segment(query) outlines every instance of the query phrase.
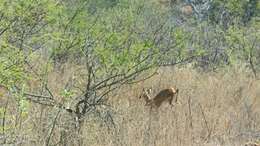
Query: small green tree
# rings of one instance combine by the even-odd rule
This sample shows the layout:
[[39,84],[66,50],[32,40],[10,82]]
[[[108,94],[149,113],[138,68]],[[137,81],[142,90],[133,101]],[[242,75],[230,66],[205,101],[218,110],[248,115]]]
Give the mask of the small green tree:
[[259,25],[253,25],[253,26],[249,28],[237,27],[234,26],[234,27],[229,28],[226,38],[228,42],[230,55],[232,59],[232,61],[241,60],[247,62],[255,77],[257,77],[257,71],[259,68],[258,63],[259,65],[260,60],[259,59],[260,56],[259,51],[259,45],[260,39],[259,35],[260,35],[259,31],[256,31],[259,29]]

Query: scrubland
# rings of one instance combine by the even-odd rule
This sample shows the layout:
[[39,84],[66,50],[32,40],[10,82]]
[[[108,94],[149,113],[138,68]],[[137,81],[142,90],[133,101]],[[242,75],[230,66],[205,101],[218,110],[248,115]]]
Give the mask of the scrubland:
[[[218,70],[214,72],[201,72],[190,67],[169,67],[158,69],[158,74],[149,79],[134,84],[121,86],[119,90],[110,94],[106,98],[110,117],[106,117],[100,118],[94,114],[86,116],[80,132],[75,129],[73,115],[67,113],[57,108],[43,106],[29,103],[29,109],[28,113],[24,113],[14,108],[16,103],[14,97],[7,99],[1,97],[1,104],[7,106],[6,129],[5,129],[7,137],[6,143],[11,142],[15,139],[20,142],[16,145],[44,145],[47,138],[51,144],[72,146],[81,144],[97,146],[102,145],[125,145],[134,146],[138,145],[151,146],[203,146],[238,146],[243,145],[249,141],[257,141],[260,137],[260,81],[251,76],[251,72],[246,69],[241,65],[233,68]],[[172,107],[165,103],[157,110],[145,106],[144,100],[139,98],[143,88],[153,87],[153,96],[162,89],[173,86],[180,90],[178,97],[179,102]],[[61,77],[58,72],[52,72],[49,77],[51,87],[55,92],[59,92],[58,87],[62,85],[75,70],[71,68],[69,72],[65,70]],[[32,85],[37,88],[37,81],[34,81]],[[106,107],[101,106],[96,109],[98,110]],[[53,133],[52,137],[48,137],[49,133]],[[62,102],[62,99],[56,99]]]
[[[128,0],[14,0],[0,0],[0,145],[35,146],[244,146],[248,142],[255,142],[260,144],[260,82],[259,78],[260,64],[260,3],[256,0],[231,0],[223,2],[223,0]],[[152,97],[162,90],[170,87],[178,88],[178,101],[172,106],[164,102],[158,109],[147,106],[144,99],[139,98],[144,88],[152,88]]]

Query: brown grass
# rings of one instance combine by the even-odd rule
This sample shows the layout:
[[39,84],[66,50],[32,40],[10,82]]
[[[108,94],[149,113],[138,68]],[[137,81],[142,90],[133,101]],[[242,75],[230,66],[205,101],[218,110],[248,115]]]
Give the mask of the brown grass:
[[[70,146],[79,145],[80,140],[84,145],[99,146],[103,145],[112,146],[122,145],[137,146],[241,146],[250,141],[260,140],[260,81],[250,77],[250,75],[244,67],[215,72],[203,73],[187,67],[185,68],[164,68],[160,70],[160,74],[144,82],[133,85],[123,86],[119,91],[114,93],[109,96],[109,102],[112,106],[112,112],[115,124],[115,127],[107,127],[98,117],[91,115],[87,116],[81,135],[79,135],[73,126],[73,118],[64,112],[61,112],[55,126],[53,135],[50,140],[51,144],[65,145],[66,144]],[[43,106],[32,104],[30,107],[30,112],[25,117],[21,118],[10,117],[21,122],[21,125],[11,129],[7,132],[10,137],[9,142],[16,136],[16,141],[20,141],[20,145],[44,145],[54,119],[58,111],[56,108],[48,108]],[[157,112],[153,111],[149,107],[145,106],[145,101],[138,98],[144,87],[152,87],[157,92],[172,85],[176,86],[179,90],[178,100],[182,103],[176,105],[172,108],[167,104],[163,103]],[[50,82],[53,89],[59,92],[60,88],[55,86],[60,86],[71,76],[65,73],[63,76],[51,76],[52,79],[57,78],[55,82]],[[10,107],[10,113],[13,113],[14,109]],[[72,70],[69,74],[73,74]]]

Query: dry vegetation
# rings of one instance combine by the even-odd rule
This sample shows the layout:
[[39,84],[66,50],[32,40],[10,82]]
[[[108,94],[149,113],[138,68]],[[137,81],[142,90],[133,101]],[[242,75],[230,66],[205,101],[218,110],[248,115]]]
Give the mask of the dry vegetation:
[[[15,137],[10,137],[7,139],[10,143],[14,139],[19,139],[21,145],[45,145],[49,132],[54,132],[50,140],[51,144],[65,145],[79,145],[80,144],[97,146],[102,145],[120,145],[169,146],[185,146],[189,145],[200,146],[230,146],[243,145],[249,141],[256,141],[260,139],[260,81],[253,78],[246,71],[243,67],[236,68],[229,70],[206,73],[202,73],[188,67],[183,68],[165,68],[161,69],[159,74],[143,82],[136,84],[124,86],[116,93],[110,94],[108,98],[108,102],[111,106],[111,114],[113,118],[114,125],[106,118],[101,119],[94,115],[90,115],[85,118],[84,127],[81,127],[81,135],[75,129],[73,117],[64,112],[57,109],[34,104],[30,105],[30,110],[27,114],[19,115],[22,113],[14,108],[14,98],[9,98],[7,110],[12,117],[7,117],[9,127],[14,127],[16,128],[6,129],[7,133]],[[181,104],[176,104],[172,107],[165,103],[160,107],[158,111],[152,110],[146,106],[144,100],[138,98],[144,87],[152,87],[155,95],[158,91],[173,85],[180,89],[178,97]],[[66,82],[78,69],[70,68],[69,72],[65,72],[62,76],[57,73],[53,73],[49,76],[51,88],[55,90],[59,96],[59,91],[58,87],[65,84]],[[8,102],[1,97],[1,104]],[[105,107],[98,107],[99,110]]]
[[[116,107],[120,114],[122,121],[117,123],[124,134],[120,134],[120,140],[126,145],[241,145],[246,141],[259,138],[259,119],[260,113],[259,109],[260,99],[260,82],[250,78],[244,72],[236,70],[232,72],[206,73],[202,74],[190,69],[178,69],[174,71],[168,69],[159,76],[147,81],[143,84],[127,88],[118,95],[120,97],[130,97],[129,101],[121,102],[118,99],[113,102],[113,104],[122,106]],[[174,84],[180,89],[179,99],[182,104],[176,106],[172,109],[166,103],[157,113],[149,112],[149,108],[143,107],[144,103],[140,101],[136,100],[137,93],[136,92],[144,86],[152,86],[157,89],[162,89]]]
[[[260,82],[259,78],[260,64],[260,18],[259,11],[260,5],[257,0],[231,0],[223,2],[223,0],[66,0],[18,0],[14,1],[6,0],[0,0],[0,145],[35,146],[118,146],[260,146]],[[153,88],[150,96],[155,98],[147,100],[139,98],[144,88]],[[173,94],[177,95],[172,105],[168,104],[173,98]],[[168,95],[163,97],[160,91],[167,91]],[[172,87],[177,90],[168,91]]]

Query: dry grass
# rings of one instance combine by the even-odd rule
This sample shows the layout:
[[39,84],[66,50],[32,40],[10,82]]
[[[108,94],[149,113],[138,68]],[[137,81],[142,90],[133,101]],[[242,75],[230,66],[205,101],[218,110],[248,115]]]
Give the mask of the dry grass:
[[[170,69],[164,69],[160,75],[139,85],[128,87],[121,91],[117,96],[122,98],[129,97],[128,101],[122,102],[119,97],[113,101],[116,111],[120,112],[120,116],[116,117],[119,128],[122,132],[119,134],[124,145],[174,145],[178,146],[191,145],[240,145],[249,140],[255,140],[260,138],[260,82],[247,76],[245,72],[236,70],[228,72],[210,73],[199,73],[193,70],[187,69],[180,69],[173,71]],[[172,109],[166,104],[160,108],[158,112],[150,112],[148,108],[144,106],[144,101],[137,100],[137,93],[144,87],[148,87],[153,86],[157,91],[161,89],[166,88],[173,85],[177,86],[180,90],[179,98],[182,105],[177,105]]]
[[[242,68],[208,73],[201,73],[187,67],[178,69],[166,68],[160,70],[160,74],[144,82],[133,85],[124,86],[118,92],[114,93],[109,96],[109,102],[112,108],[115,127],[108,127],[100,119],[95,116],[91,115],[87,117],[80,136],[74,128],[72,117],[63,112],[60,113],[54,129],[54,133],[50,140],[52,144],[58,143],[58,145],[79,145],[80,141],[84,145],[99,146],[103,145],[112,146],[121,145],[138,146],[240,146],[249,141],[260,140],[260,81],[250,77],[246,70]],[[15,135],[19,135],[21,145],[44,145],[48,134],[53,124],[53,120],[59,110],[36,105],[32,105],[28,115],[20,121],[21,125],[14,128],[9,131],[10,136]],[[171,86],[175,86],[180,90],[178,96],[181,103],[176,105],[172,108],[168,104],[164,104],[156,111],[144,105],[146,102],[138,97],[144,87],[153,87],[154,93]],[[52,87],[59,91],[59,85],[61,85],[71,76],[65,73],[64,78],[60,76],[50,76],[58,79],[54,82],[50,82]],[[73,74],[72,70],[69,74]]]

